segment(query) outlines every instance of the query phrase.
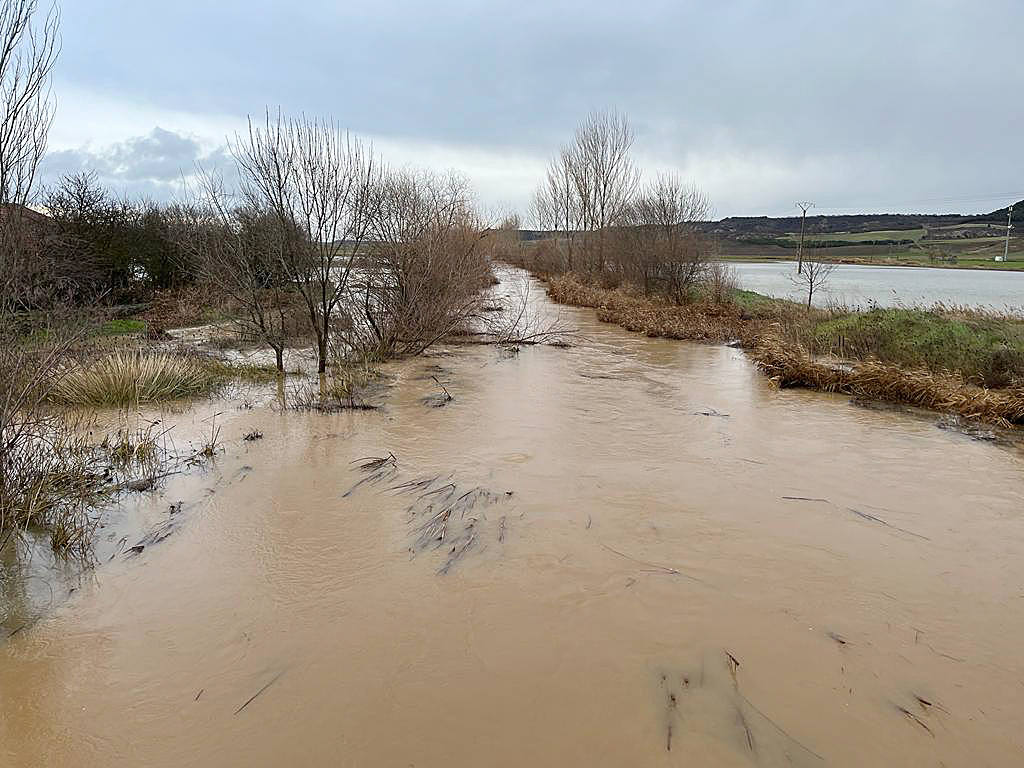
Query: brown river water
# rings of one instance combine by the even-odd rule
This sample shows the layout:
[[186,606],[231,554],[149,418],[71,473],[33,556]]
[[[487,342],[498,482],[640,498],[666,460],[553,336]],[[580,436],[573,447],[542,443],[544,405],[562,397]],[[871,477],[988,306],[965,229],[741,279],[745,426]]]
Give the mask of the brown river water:
[[[573,348],[526,347],[509,359],[492,347],[461,347],[388,367],[392,382],[381,410],[327,414],[280,412],[268,391],[249,408],[215,400],[174,415],[182,436],[197,435],[216,411],[227,449],[211,466],[170,478],[160,493],[137,495],[120,512],[156,524],[182,499],[172,535],[138,555],[105,561],[39,621],[0,643],[0,765],[5,766],[777,766],[1007,766],[1024,764],[1024,473],[1022,452],[936,429],[934,417],[861,408],[838,396],[774,389],[737,350],[646,338],[597,322],[590,310],[564,310],[583,337]],[[432,408],[435,374],[456,399]],[[395,460],[363,471],[353,460],[392,453]],[[240,436],[255,426],[266,436],[248,444]]]

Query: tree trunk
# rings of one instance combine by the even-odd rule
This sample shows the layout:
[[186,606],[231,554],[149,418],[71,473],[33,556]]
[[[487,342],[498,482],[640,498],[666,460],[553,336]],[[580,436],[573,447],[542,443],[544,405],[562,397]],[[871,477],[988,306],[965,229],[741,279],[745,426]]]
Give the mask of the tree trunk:
[[277,371],[280,373],[284,373],[283,352],[283,346],[275,346],[275,354]]

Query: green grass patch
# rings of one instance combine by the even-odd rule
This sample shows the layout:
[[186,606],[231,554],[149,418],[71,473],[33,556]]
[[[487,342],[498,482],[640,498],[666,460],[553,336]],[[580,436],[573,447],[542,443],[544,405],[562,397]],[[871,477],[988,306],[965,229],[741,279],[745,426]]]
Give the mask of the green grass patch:
[[1024,321],[979,313],[950,314],[914,309],[890,308],[839,316],[818,323],[813,330],[813,340],[818,351],[854,358],[874,358],[908,367],[921,367],[936,371],[957,371],[970,381],[992,387],[1004,386],[1024,379]]
[[[851,242],[863,242],[891,240],[910,240],[919,241],[925,236],[926,230],[921,228],[906,230],[886,230],[852,233],[805,233],[805,241],[813,241],[828,242],[832,241]],[[799,242],[799,232],[786,234],[783,239],[787,239],[795,242]]]
[[109,320],[102,324],[98,331],[99,335],[103,335],[110,336],[115,335],[138,334],[144,333],[147,327],[145,321],[134,318],[119,318]]
[[275,365],[271,364],[242,363],[230,362],[211,357],[199,357],[199,364],[212,376],[220,381],[235,380],[243,380],[258,383],[264,383],[276,380],[279,375]]
[[795,303],[786,299],[781,299],[772,297],[752,291],[741,289],[735,289],[732,295],[733,301],[744,310],[752,314],[756,314],[776,309],[782,306],[795,305]]

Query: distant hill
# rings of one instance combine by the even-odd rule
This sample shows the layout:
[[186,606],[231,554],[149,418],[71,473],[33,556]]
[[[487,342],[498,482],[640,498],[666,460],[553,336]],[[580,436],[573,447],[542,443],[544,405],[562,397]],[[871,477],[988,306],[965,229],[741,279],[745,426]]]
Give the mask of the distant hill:
[[[1006,218],[1008,208],[1004,208],[985,214],[902,214],[890,213],[807,216],[805,246],[828,252],[828,260],[854,263],[914,265],[959,263],[978,266],[991,265],[1001,260],[1005,250]],[[714,239],[723,258],[742,260],[792,259],[800,241],[801,220],[799,216],[730,217],[698,224],[699,228]],[[1019,224],[1013,229],[1008,262],[1024,267],[1024,200],[1014,204],[1014,212]],[[520,230],[521,239],[530,241],[552,236],[549,231]]]
[[[1004,207],[993,212],[975,217],[975,220],[981,222],[1001,222],[1005,224],[1008,214],[1008,207]],[[1013,204],[1014,214],[1014,218],[1020,220],[1024,220],[1024,199]]]
[[[862,233],[878,231],[915,230],[925,227],[940,227],[958,225],[970,218],[959,215],[903,214],[859,214],[855,215],[808,215],[805,230],[819,234],[844,233]],[[780,217],[729,217],[716,222],[707,222],[702,227],[706,232],[728,238],[753,237],[772,237],[800,231],[802,219],[798,216]]]
[[[854,234],[928,229],[933,230],[955,228],[959,226],[987,224],[992,225],[1005,224],[1008,209],[1004,207],[991,213],[974,215],[952,214],[894,214],[890,213],[843,215],[809,215],[806,220],[806,232],[818,235],[843,233]],[[730,217],[702,223],[699,227],[707,233],[728,239],[774,238],[799,232],[801,227],[801,218],[797,216],[774,217],[759,216],[755,217]],[[533,240],[545,237],[550,233],[534,230],[520,230],[521,239]],[[1024,223],[1024,200],[1014,204],[1015,215]]]

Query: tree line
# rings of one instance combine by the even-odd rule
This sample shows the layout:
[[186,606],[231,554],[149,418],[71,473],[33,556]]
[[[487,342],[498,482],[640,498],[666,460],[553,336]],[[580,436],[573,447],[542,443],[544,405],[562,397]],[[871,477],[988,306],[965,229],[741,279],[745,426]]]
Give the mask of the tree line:
[[533,266],[548,272],[575,272],[606,284],[628,282],[641,286],[646,293],[658,291],[680,304],[692,297],[696,288],[717,271],[711,257],[713,244],[696,226],[708,218],[711,204],[700,189],[673,173],[660,173],[645,183],[632,156],[635,134],[627,117],[616,111],[594,111],[578,126],[571,140],[562,146],[550,162],[532,200],[532,214],[538,227],[551,235],[532,249]]

